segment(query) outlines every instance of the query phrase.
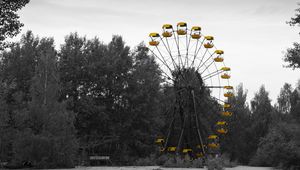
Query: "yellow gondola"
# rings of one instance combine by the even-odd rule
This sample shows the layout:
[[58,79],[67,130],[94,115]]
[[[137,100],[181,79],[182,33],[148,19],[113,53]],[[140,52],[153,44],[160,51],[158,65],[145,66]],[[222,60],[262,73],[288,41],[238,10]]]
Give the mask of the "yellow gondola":
[[219,144],[217,143],[209,143],[208,146],[210,148],[218,148],[219,146]]
[[225,59],[221,57],[218,57],[214,58],[214,61],[217,62],[223,62],[224,60]]
[[149,45],[153,46],[157,46],[159,43],[160,42],[156,41],[153,40],[149,42]]
[[226,103],[222,106],[225,108],[230,108],[232,106],[230,104]]
[[208,138],[208,142],[207,147],[211,148],[215,148],[219,147],[218,140],[218,136],[216,135],[209,135]]
[[210,135],[209,134],[208,139],[218,139],[218,136],[216,135]]
[[160,138],[156,139],[155,143],[157,144],[161,144],[164,143],[164,139]]
[[211,43],[207,43],[203,45],[205,46],[203,47],[208,48],[213,48],[215,46]]
[[196,157],[199,158],[203,158],[204,157],[203,153],[196,153]]
[[225,73],[226,74],[221,75],[221,78],[224,79],[229,79],[231,76]]
[[165,24],[162,26],[163,30],[162,36],[165,37],[171,37],[172,36],[173,26],[169,24]]
[[219,128],[221,129],[217,129],[217,132],[221,134],[225,134],[229,131],[228,130],[224,128]]
[[224,97],[229,97],[227,98],[232,97],[235,95],[231,92],[226,92],[225,94],[224,92]]
[[192,152],[192,149],[188,148],[186,148],[181,151],[184,153]]
[[[195,146],[197,147],[195,148],[201,149],[202,148],[201,144],[199,144]],[[205,145],[202,146],[205,147]]]
[[233,89],[233,86],[224,86],[224,89],[230,90]]
[[226,71],[230,71],[232,69],[228,67],[222,67],[221,70]]
[[204,44],[205,49],[206,48],[211,48],[215,46],[212,44],[212,40],[214,40],[214,37],[212,36],[206,36],[204,37],[208,42]]
[[167,37],[165,38],[170,37],[172,36],[172,32],[168,32],[166,31],[162,33],[163,37]]
[[226,126],[227,124],[227,122],[225,121],[218,121],[216,125],[221,126]]
[[197,26],[193,26],[191,30],[192,32],[191,33],[191,37],[194,39],[200,39],[201,35],[201,31],[200,33],[201,29],[201,27]]
[[176,151],[176,147],[169,147],[168,146],[167,151],[171,152],[175,152]]
[[221,115],[227,117],[228,117],[232,116],[232,112],[224,111],[226,112],[221,112]]
[[161,36],[157,33],[150,33],[149,36],[151,39],[149,42],[149,45],[152,46],[157,46],[159,43],[160,42],[155,40],[159,37]]
[[222,50],[216,50],[215,53],[220,55],[224,54],[224,51]]
[[184,22],[179,22],[177,25],[177,34],[180,35],[186,35],[187,31],[187,24]]
[[214,37],[212,36],[205,36],[205,39],[210,41],[214,40]]

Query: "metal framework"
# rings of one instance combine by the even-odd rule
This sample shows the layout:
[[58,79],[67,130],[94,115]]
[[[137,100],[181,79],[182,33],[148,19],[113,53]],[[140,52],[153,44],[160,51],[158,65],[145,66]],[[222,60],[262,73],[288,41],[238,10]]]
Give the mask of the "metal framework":
[[[224,51],[216,49],[213,42],[214,36],[204,36],[201,32],[201,27],[195,26],[189,29],[186,22],[179,22],[174,29],[171,24],[166,24],[162,26],[162,33],[149,33],[149,40],[150,38],[148,49],[156,59],[157,63],[159,64],[162,75],[165,79],[164,83],[169,87],[174,88],[175,99],[171,111],[171,117],[168,128],[164,136],[160,136],[156,139],[156,143],[160,146],[161,153],[174,153],[182,155],[188,155],[193,158],[202,157],[208,154],[216,154],[219,150],[219,143],[218,136],[226,134],[228,132],[226,119],[232,115],[228,98],[233,96],[233,87],[229,85],[230,73],[230,68],[225,66],[223,57]],[[216,101],[215,108],[218,108],[217,114],[217,121],[212,125],[207,119],[207,114],[203,112],[205,107],[209,107],[214,102],[209,102],[210,99]]]

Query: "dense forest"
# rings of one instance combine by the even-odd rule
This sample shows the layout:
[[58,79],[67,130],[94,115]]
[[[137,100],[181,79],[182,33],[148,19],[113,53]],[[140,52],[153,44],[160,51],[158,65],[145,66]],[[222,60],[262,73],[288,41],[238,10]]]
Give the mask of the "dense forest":
[[[10,14],[1,16],[1,22],[8,24],[10,20],[13,26],[1,27],[0,84],[0,162],[9,162],[17,166],[27,162],[38,168],[72,167],[82,163],[87,156],[99,153],[110,155],[115,165],[134,165],[138,159],[149,157],[157,152],[157,148],[154,143],[157,134],[161,134],[169,120],[165,117],[164,111],[169,97],[168,89],[162,84],[163,80],[159,67],[143,43],[133,48],[127,46],[121,36],[113,36],[111,41],[107,45],[98,38],[89,39],[76,33],[71,33],[65,37],[64,43],[59,47],[55,47],[53,38],[36,36],[30,31],[23,35],[20,41],[12,43],[4,43],[5,38],[18,34],[22,25],[18,20],[18,16],[11,15],[30,1],[19,1],[20,3],[10,3],[4,0],[0,3],[9,4],[6,8],[1,8],[1,14],[5,12]],[[235,88],[235,96],[228,101],[232,104],[233,115],[229,120],[229,132],[221,142],[223,154],[228,156],[230,160],[246,165],[284,167],[285,168],[300,166],[300,80],[295,87],[288,83],[284,84],[274,105],[271,104],[268,91],[263,85],[258,90],[253,98],[247,103],[247,92],[242,84]],[[299,43],[294,43],[294,47],[287,50],[284,60],[291,67],[298,71],[300,66]],[[296,16],[289,22],[292,26],[300,23],[300,14],[298,9]]]

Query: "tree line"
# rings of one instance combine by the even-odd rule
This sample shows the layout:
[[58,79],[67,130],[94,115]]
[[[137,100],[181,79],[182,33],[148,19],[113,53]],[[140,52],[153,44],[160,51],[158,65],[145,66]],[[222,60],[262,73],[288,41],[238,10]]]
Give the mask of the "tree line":
[[[74,33],[67,36],[65,42],[59,51],[54,50],[53,38],[37,38],[29,31],[22,37],[21,41],[11,46],[9,50],[2,53],[1,60],[1,153],[2,159],[11,159],[17,161],[31,161],[38,165],[45,164],[72,165],[79,148],[84,153],[92,154],[102,152],[114,153],[114,158],[122,162],[130,162],[139,157],[143,157],[153,150],[152,140],[162,123],[159,118],[160,79],[160,73],[153,57],[147,54],[147,48],[141,44],[132,51],[124,43],[121,37],[115,35],[109,44],[104,44],[97,38],[89,40]],[[111,150],[103,151],[111,146]]]
[[[172,97],[168,90],[161,85],[162,80],[158,66],[143,43],[132,49],[126,46],[121,36],[114,36],[108,44],[103,43],[97,38],[87,39],[74,32],[68,35],[58,51],[54,47],[54,40],[50,38],[38,38],[30,30],[22,36],[20,41],[11,45],[9,49],[1,53],[0,74],[0,100],[1,104],[0,113],[0,131],[1,135],[0,146],[0,159],[12,161],[17,163],[28,161],[39,167],[71,167],[86,155],[101,153],[109,154],[119,164],[131,164],[139,158],[147,157],[152,153],[156,152],[154,141],[157,134],[161,134],[169,120],[165,118],[163,111],[167,104],[165,99]],[[282,88],[275,105],[272,105],[266,89],[262,85],[249,104],[246,102],[247,92],[240,84],[236,89],[235,96],[228,101],[233,105],[233,115],[229,120],[229,131],[222,141],[222,152],[229,155],[232,161],[236,160],[243,164],[273,166],[279,163],[285,165],[298,164],[300,156],[299,148],[300,124],[300,83],[294,88],[286,83]]]

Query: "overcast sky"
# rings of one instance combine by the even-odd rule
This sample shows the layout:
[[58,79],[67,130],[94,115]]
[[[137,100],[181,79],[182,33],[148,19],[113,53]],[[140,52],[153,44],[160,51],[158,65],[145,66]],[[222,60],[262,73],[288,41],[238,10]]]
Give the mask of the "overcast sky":
[[245,88],[248,89],[248,101],[252,98],[261,85],[264,84],[266,88],[270,93],[270,97],[274,103],[284,82],[288,82],[294,86],[300,77],[300,70],[292,70],[287,68],[283,68],[284,63],[282,59],[287,48],[291,47],[293,42],[300,41],[298,33],[300,28],[296,27],[291,27],[285,23],[295,14],[297,6],[297,0],[180,0],[31,0],[30,3],[19,12],[21,21],[25,24],[22,33],[28,30],[32,30],[35,35],[54,37],[58,48],[64,40],[64,37],[70,33],[76,31],[81,35],[85,35],[89,38],[97,36],[106,43],[110,41],[113,34],[122,35],[127,45],[134,47],[142,41],[148,42],[148,32],[160,32],[162,24],[169,23],[174,25],[178,22],[183,21],[188,23],[188,26],[198,25],[202,27],[202,33],[205,35],[213,35],[215,38],[215,42],[216,47],[225,51],[225,57],[226,65],[232,68],[232,77],[231,82],[234,87],[243,82]]

